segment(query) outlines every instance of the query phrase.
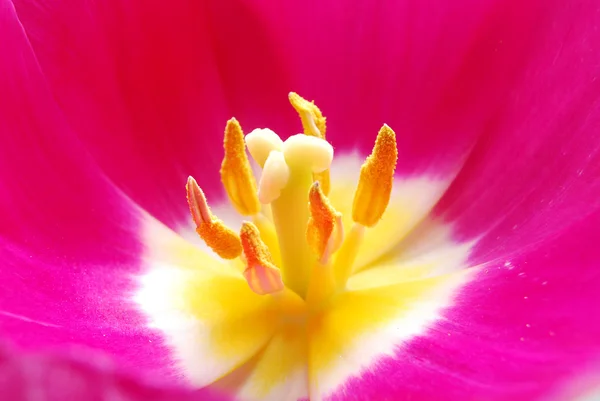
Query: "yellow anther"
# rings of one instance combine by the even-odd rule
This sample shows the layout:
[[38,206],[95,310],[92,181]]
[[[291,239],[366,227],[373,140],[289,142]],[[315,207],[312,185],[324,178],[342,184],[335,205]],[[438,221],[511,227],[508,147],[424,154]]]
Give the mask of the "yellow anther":
[[[314,102],[310,102],[300,96],[294,92],[290,92],[288,97],[289,97],[290,102],[301,118],[303,129],[305,135],[314,136],[324,139],[326,138],[326,119]],[[330,185],[330,174],[328,169],[322,172],[313,174],[313,180],[321,183],[321,189],[325,195],[329,195]]]
[[279,292],[283,290],[284,286],[279,269],[274,264],[270,253],[267,247],[261,239],[259,231],[255,225],[249,222],[244,222],[240,232],[240,238],[247,266],[243,274],[252,291],[260,295],[271,294]]
[[196,230],[199,235],[210,248],[221,257],[225,259],[234,259],[241,255],[242,249],[242,245],[240,239],[236,233],[225,225],[223,222],[212,214],[206,200],[206,197],[194,178],[190,176],[186,184],[187,198],[191,214],[197,227]]
[[355,222],[367,227],[373,227],[381,218],[386,209],[390,199],[394,174],[398,156],[395,133],[389,126],[384,125],[379,132],[372,152],[361,168],[358,186],[354,196],[352,215]]
[[309,193],[309,207],[310,215],[308,223],[306,235],[308,243],[311,249],[317,256],[320,261],[325,262],[328,257],[335,249],[331,249],[335,246],[334,228],[340,230],[342,227],[336,227],[337,222],[341,221],[341,214],[334,209],[327,198],[321,190],[319,182],[315,182],[312,186]]
[[319,108],[312,101],[311,103],[294,92],[290,92],[288,97],[290,102],[301,118],[304,134],[325,139],[326,135],[326,119],[322,114]]
[[256,215],[260,210],[260,205],[257,194],[257,185],[247,156],[245,150],[245,145],[243,132],[239,123],[234,117],[227,122],[224,137],[224,158],[220,169],[221,180],[225,188],[227,195],[238,212],[243,215],[248,216]]

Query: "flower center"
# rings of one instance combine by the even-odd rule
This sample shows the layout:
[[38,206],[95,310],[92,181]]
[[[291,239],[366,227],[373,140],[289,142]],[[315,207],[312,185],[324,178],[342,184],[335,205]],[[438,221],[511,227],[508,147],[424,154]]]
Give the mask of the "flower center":
[[[333,162],[333,148],[325,139],[325,120],[317,106],[292,93],[289,98],[302,120],[304,134],[291,136],[285,142],[269,129],[258,129],[245,136],[235,118],[226,123],[221,179],[232,206],[247,220],[235,231],[218,218],[233,218],[226,207],[209,208],[205,195],[192,177],[187,180],[187,198],[197,233],[215,253],[207,252],[148,217],[141,227],[146,245],[144,260],[148,268],[141,277],[135,300],[149,317],[149,325],[162,331],[177,360],[177,365],[194,386],[210,385],[242,399],[321,401],[349,380],[377,367],[383,358],[396,358],[396,348],[436,325],[441,310],[451,305],[456,292],[472,275],[465,269],[472,243],[454,241],[451,226],[428,215],[450,180],[426,174],[393,178],[397,157],[396,138],[390,127],[382,126],[372,152],[363,164],[356,154],[338,154]],[[256,180],[251,167],[252,159],[262,169]]]
[[[244,137],[240,124],[233,118],[227,123],[224,139],[225,154],[221,169],[221,179],[230,200],[239,213],[249,218],[237,234],[211,212],[204,194],[194,179],[189,176],[186,188],[189,207],[199,235],[212,250],[224,259],[240,259],[243,275],[251,290],[257,294],[272,297],[292,314],[321,310],[334,294],[344,291],[362,242],[364,230],[378,224],[389,203],[397,157],[395,133],[385,124],[379,132],[372,152],[362,166],[352,208],[352,225],[347,231],[343,226],[341,213],[335,210],[327,197],[331,185],[329,171],[333,158],[333,148],[325,139],[325,120],[318,107],[292,92],[289,100],[300,115],[305,134],[293,135],[284,141],[270,129],[257,129]],[[246,149],[262,170],[258,184],[253,175]]]

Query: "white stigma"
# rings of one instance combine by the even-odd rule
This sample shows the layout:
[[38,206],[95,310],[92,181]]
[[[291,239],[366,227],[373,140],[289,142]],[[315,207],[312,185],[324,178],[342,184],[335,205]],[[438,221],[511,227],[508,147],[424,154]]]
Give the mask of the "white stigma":
[[313,173],[319,173],[328,169],[332,163],[334,150],[332,146],[326,141],[320,138],[309,136],[302,134],[298,134],[290,137],[283,143],[282,150],[287,164],[294,165],[308,165]]
[[246,145],[251,155],[260,167],[264,167],[271,151],[280,151],[282,147],[283,142],[277,134],[268,128],[262,129],[259,128],[254,130],[245,136]]
[[286,185],[288,181],[290,173],[289,168],[282,152],[275,150],[271,150],[264,164],[263,169],[259,184],[258,193],[259,201],[263,204],[267,204],[272,202],[280,196],[282,190]]
[[302,134],[290,136],[285,142],[275,133],[269,129],[255,129],[245,137],[246,145],[252,157],[263,169],[258,187],[258,199],[263,204],[268,204],[276,200],[280,195],[282,190],[287,184],[290,174],[290,168],[304,166],[314,173],[318,173],[328,169],[333,161],[333,148],[326,140]]

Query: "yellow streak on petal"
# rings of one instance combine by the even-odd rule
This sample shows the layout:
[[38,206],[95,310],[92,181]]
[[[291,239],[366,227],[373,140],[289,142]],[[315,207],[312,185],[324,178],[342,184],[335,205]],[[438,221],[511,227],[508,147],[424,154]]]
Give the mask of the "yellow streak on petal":
[[[299,392],[306,391],[307,375],[307,356],[306,327],[300,324],[291,324],[282,324],[261,355],[259,361],[255,367],[252,376],[253,384],[252,395],[258,395],[263,397],[270,393],[278,383],[290,385],[291,384],[295,387],[294,392]],[[275,399],[287,399],[285,390],[281,398]],[[298,380],[298,376],[303,379],[305,380]],[[289,380],[291,383],[285,383]]]
[[309,206],[310,216],[308,222],[306,236],[308,242],[311,249],[316,255],[318,259],[322,258],[324,254],[335,227],[336,221],[341,215],[333,208],[321,189],[319,182],[315,182],[312,186],[309,193]]
[[[322,139],[326,139],[326,119],[318,107],[314,103],[314,101],[310,102],[294,92],[289,92],[289,98],[290,102],[301,118],[303,129],[305,135],[314,136],[318,137]],[[328,195],[330,190],[330,174],[328,169],[322,172],[313,174],[313,180],[321,183],[322,190],[325,195]]]
[[271,318],[280,325],[267,345],[251,359],[238,369],[212,385],[212,387],[230,394],[235,394],[242,399],[247,399],[290,400],[304,399],[308,396],[307,381],[307,355],[306,328],[303,322],[284,322]]
[[[443,288],[453,280],[453,275],[448,275],[364,290],[343,292],[333,297],[328,307],[312,317],[309,321],[308,331],[310,340],[309,363],[309,374],[311,386],[311,395],[332,389],[319,388],[319,379],[324,373],[338,375],[332,372],[340,369],[340,363],[348,358],[348,365],[342,368],[357,374],[372,362],[374,357],[383,350],[388,353],[402,338],[402,331],[407,329],[402,327],[402,319],[407,317],[419,302],[427,301],[436,288]],[[365,360],[355,360],[351,355],[360,355]],[[440,306],[444,306],[447,300],[439,299]],[[345,377],[337,377],[338,380],[345,381]],[[411,325],[411,320],[407,319],[406,324]]]
[[234,259],[241,255],[242,249],[240,239],[236,233],[225,225],[223,222],[212,214],[206,200],[204,193],[198,185],[194,178],[189,176],[186,186],[188,204],[193,218],[196,225],[196,230],[199,235],[210,248],[221,257],[225,259]]
[[240,236],[243,250],[247,265],[244,275],[251,289],[256,293],[260,295],[270,294],[282,291],[284,287],[280,271],[273,263],[272,257],[267,247],[261,239],[259,231],[255,225],[249,222],[244,222],[241,229]]
[[[161,327],[176,341],[172,343],[183,367],[195,385],[206,385],[219,378],[225,389],[238,392],[242,398],[287,399],[292,386],[311,386],[311,400],[327,394],[351,376],[359,374],[379,356],[387,353],[403,341],[421,333],[437,318],[439,309],[449,305],[450,296],[465,280],[454,283],[464,272],[431,278],[439,264],[432,265],[429,261],[415,260],[413,265],[400,264],[378,265],[360,274],[361,285],[366,280],[367,286],[354,286],[350,280],[348,290],[333,297],[323,310],[312,310],[313,316],[298,309],[297,299],[274,296],[260,296],[253,292],[236,269],[226,267],[240,261],[223,262],[202,254],[194,255],[194,250],[173,234],[180,244],[166,247],[167,232],[157,231],[148,243],[149,259],[176,271],[181,260],[184,275],[175,288],[163,291],[160,279],[150,293],[152,299],[158,297],[157,310],[165,318]],[[172,311],[197,320],[198,325],[173,327],[169,319]],[[374,243],[393,242],[393,237],[379,226],[364,235],[374,235]],[[350,208],[348,196],[339,195],[346,201],[345,210]],[[187,330],[185,338],[177,337]],[[292,399],[307,398],[302,394]],[[366,247],[362,247],[363,252],[372,251]],[[194,269],[199,264],[203,269]]]
[[358,187],[354,196],[352,216],[354,221],[364,226],[369,227],[376,225],[381,218],[387,207],[390,199],[395,169],[398,155],[395,134],[393,130],[385,124],[380,130],[377,137],[375,145],[371,154],[366,160],[361,169]]
[[[272,298],[258,295],[251,290],[241,276],[225,275],[218,275],[210,279],[206,280],[199,275],[197,281],[193,275],[188,279],[183,296],[186,312],[198,320],[202,327],[209,328],[208,337],[200,339],[206,344],[206,351],[211,353],[211,360],[220,361],[223,366],[227,368],[215,373],[217,377],[222,377],[249,360],[265,346],[277,328],[277,321],[278,307]],[[189,358],[202,358],[204,355],[190,355]],[[192,332],[191,340],[194,341]]]
[[246,216],[253,216],[260,212],[260,205],[257,194],[257,185],[247,156],[245,150],[245,144],[243,132],[239,123],[234,117],[227,122],[224,138],[224,158],[222,162],[220,173],[222,182],[229,198],[233,205],[240,214]]

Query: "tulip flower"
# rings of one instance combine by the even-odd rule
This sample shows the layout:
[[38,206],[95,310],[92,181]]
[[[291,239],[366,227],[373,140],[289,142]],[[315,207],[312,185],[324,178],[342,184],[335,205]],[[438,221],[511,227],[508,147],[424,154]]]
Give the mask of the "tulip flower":
[[[103,2],[0,0],[0,267],[0,338],[12,347],[0,355],[8,368],[37,367],[42,371],[71,371],[58,387],[36,386],[37,390],[98,396],[116,380],[131,390],[131,399],[291,400],[481,400],[492,401],[571,400],[592,389],[600,374],[600,251],[596,243],[600,229],[600,5],[593,0],[327,1],[320,2],[107,0]],[[1,381],[19,400],[35,380]],[[89,352],[103,355],[115,370],[78,360]],[[86,349],[73,361],[73,351]]]

